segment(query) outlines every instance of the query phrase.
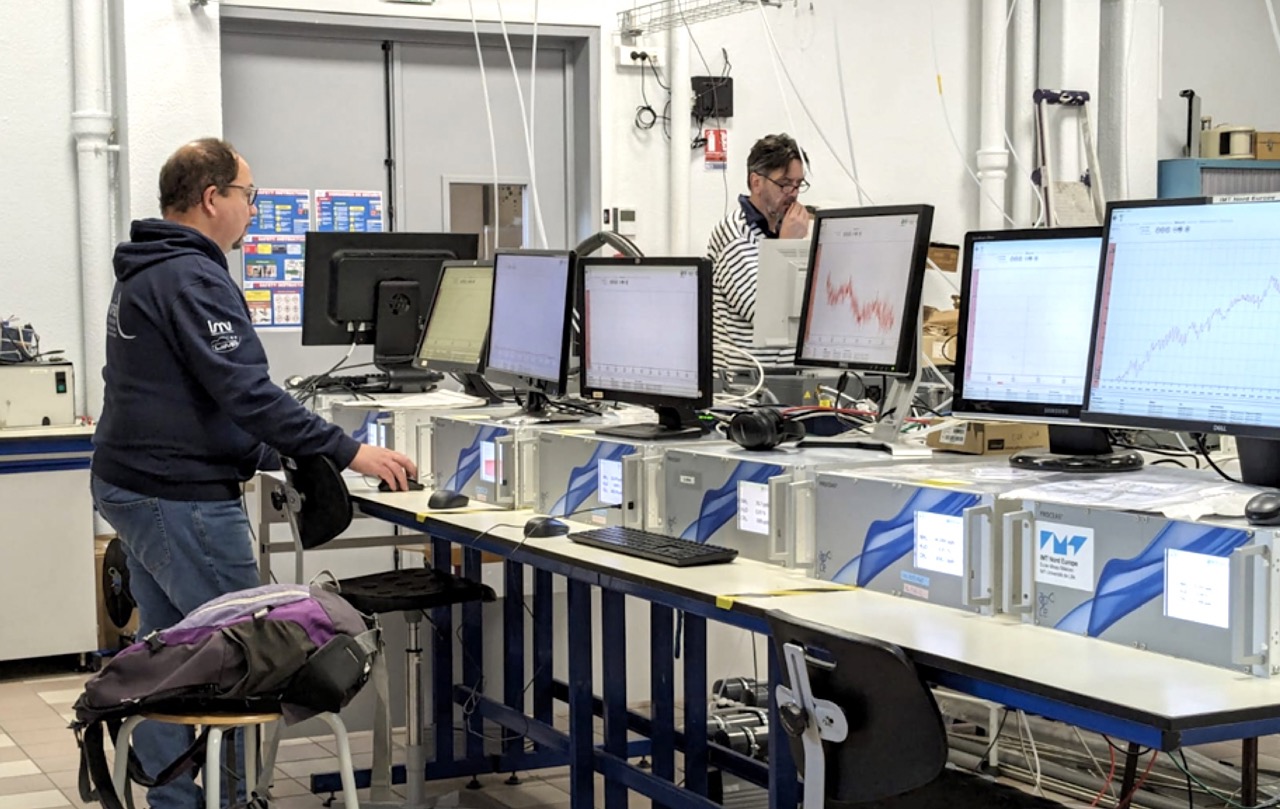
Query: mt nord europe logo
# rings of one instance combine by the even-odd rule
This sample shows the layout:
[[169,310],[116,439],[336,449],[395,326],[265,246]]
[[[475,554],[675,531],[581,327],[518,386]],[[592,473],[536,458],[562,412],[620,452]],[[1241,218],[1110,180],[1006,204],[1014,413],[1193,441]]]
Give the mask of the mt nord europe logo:
[[1058,585],[1071,588],[1090,591],[1094,590],[1094,534],[1092,528],[1039,521],[1037,525],[1036,582],[1042,584]]
[[1042,551],[1052,545],[1051,553],[1058,556],[1078,555],[1089,539],[1082,535],[1062,536],[1053,531],[1041,530],[1040,535],[1040,546]]

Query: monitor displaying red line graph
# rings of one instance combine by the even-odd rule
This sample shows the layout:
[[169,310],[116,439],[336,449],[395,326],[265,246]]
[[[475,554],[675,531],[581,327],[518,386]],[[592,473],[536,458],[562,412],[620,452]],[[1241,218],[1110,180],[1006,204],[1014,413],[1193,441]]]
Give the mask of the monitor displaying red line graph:
[[1273,360],[1275,337],[1280,319],[1280,201],[1212,203],[1204,199],[1141,203],[1114,203],[1109,210],[1098,304],[1094,327],[1085,418],[1121,424],[1268,437],[1280,430],[1280,369]]
[[901,375],[913,373],[919,303],[932,218],[931,206],[901,206],[889,208],[870,208],[820,211],[815,220],[812,251],[797,350],[797,363]]

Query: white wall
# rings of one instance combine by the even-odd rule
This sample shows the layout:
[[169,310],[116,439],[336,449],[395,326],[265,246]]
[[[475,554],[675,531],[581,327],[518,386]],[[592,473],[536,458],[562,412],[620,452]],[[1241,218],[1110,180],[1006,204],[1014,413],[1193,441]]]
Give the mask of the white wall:
[[1192,89],[1203,98],[1202,114],[1212,116],[1214,125],[1227,124],[1247,125],[1264,131],[1280,131],[1280,105],[1276,105],[1276,89],[1280,81],[1280,55],[1263,0],[1220,0],[1211,4],[1202,0],[1163,0],[1162,89],[1159,110],[1159,158],[1181,157],[1188,103],[1177,95],[1181,90]]
[[71,9],[69,3],[8,2],[0,10],[0,154],[4,155],[0,178],[0,318],[15,315],[36,325],[43,350],[64,348],[79,373],[84,373],[81,351],[83,341],[78,262],[78,225],[75,150],[70,127],[73,104]]

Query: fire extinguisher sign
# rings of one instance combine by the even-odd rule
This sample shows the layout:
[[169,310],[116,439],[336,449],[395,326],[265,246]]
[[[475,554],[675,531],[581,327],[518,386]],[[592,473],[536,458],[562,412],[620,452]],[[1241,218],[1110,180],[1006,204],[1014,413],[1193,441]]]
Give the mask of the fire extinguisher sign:
[[727,131],[723,129],[704,129],[705,144],[704,161],[706,170],[725,170],[727,166]]

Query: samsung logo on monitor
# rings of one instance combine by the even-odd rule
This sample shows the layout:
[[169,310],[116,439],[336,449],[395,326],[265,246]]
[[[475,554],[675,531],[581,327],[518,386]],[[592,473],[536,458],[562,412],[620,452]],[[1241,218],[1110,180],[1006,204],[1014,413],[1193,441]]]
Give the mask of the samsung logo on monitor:
[[1057,415],[1068,416],[1069,412],[1067,408],[1063,407],[1045,407],[1043,411],[1045,415]]

